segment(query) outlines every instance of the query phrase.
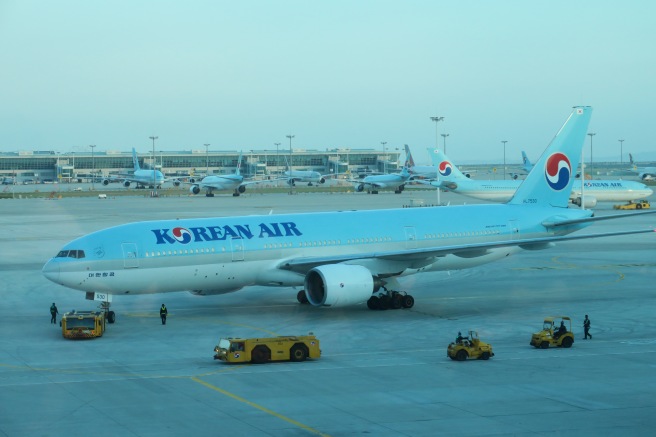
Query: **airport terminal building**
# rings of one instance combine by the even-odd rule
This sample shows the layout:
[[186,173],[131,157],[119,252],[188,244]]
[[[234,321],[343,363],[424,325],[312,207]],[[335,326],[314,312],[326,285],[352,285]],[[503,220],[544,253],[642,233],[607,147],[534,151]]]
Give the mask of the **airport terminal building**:
[[[0,180],[21,184],[27,183],[70,182],[86,182],[94,178],[99,179],[133,171],[132,153],[123,151],[101,150],[90,149],[90,151],[62,153],[51,151],[24,151],[0,153]],[[276,176],[288,169],[287,163],[291,161],[293,170],[315,170],[323,174],[340,173],[364,174],[374,172],[398,172],[403,164],[398,150],[353,149],[337,149],[321,150],[293,149],[290,157],[289,150],[251,150],[242,155],[241,173],[247,177],[267,177]],[[241,152],[235,151],[187,150],[189,151],[158,151],[147,153],[136,153],[141,168],[155,168],[162,171],[168,177],[183,175],[229,174],[235,172]]]

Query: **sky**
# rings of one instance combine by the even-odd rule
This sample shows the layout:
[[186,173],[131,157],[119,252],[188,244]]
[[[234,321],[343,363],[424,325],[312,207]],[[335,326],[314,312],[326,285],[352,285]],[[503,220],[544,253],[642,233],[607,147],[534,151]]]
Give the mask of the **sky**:
[[[585,149],[597,160],[620,161],[620,138],[625,162],[630,151],[637,160],[656,160],[656,134],[651,127],[656,97],[656,2],[587,0],[519,1],[388,1],[380,0],[340,1],[174,1],[0,0],[0,151],[49,150],[64,152],[88,150],[91,143],[98,150],[152,150],[151,136],[157,136],[156,149],[166,151],[189,150],[233,150],[276,150],[275,142],[288,149],[290,133],[294,149],[373,148],[401,149],[408,143],[418,164],[430,162],[425,148],[446,143],[447,155],[457,163],[502,163],[505,148],[507,162],[520,162],[522,149],[535,161],[577,104],[595,108]],[[430,120],[433,116],[445,117],[439,123]]]

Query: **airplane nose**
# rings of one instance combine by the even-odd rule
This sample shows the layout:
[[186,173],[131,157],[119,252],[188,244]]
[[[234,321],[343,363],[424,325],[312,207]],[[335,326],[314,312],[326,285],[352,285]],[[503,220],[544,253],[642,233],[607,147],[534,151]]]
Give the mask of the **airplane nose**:
[[59,283],[60,271],[59,264],[51,260],[46,263],[42,269],[42,274],[48,279],[55,283]]

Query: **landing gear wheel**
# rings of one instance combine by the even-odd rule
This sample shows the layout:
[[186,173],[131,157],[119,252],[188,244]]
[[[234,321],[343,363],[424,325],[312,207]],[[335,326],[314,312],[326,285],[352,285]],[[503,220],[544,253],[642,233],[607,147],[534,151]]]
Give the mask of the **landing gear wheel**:
[[212,193],[206,193],[206,197],[214,197],[214,194]]
[[387,295],[383,295],[379,297],[379,304],[378,309],[382,310],[386,310],[390,308],[390,299]]
[[402,306],[407,309],[412,308],[414,305],[414,298],[410,295],[406,295],[402,297]]
[[402,296],[398,295],[400,294],[397,294],[393,295],[390,301],[390,307],[393,309],[400,309],[402,306]]
[[305,290],[300,290],[297,294],[297,298],[298,302],[302,304],[306,304],[309,303]]
[[367,302],[367,307],[371,310],[378,310],[379,308],[379,298],[376,296],[371,296]]

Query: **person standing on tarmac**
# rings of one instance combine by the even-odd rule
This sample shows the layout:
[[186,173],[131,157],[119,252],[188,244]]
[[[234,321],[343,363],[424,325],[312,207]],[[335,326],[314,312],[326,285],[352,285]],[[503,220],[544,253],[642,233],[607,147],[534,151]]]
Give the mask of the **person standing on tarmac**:
[[591,325],[590,318],[589,320],[588,315],[585,315],[584,324],[583,322],[584,330],[584,335],[585,333],[584,339],[587,339],[588,337],[591,339],[592,339],[592,335],[588,333]]
[[56,324],[56,317],[58,313],[58,310],[54,302],[53,302],[50,308],[51,318],[51,324]]
[[160,309],[160,316],[162,321],[162,325],[165,325],[168,311],[165,305],[163,303]]

